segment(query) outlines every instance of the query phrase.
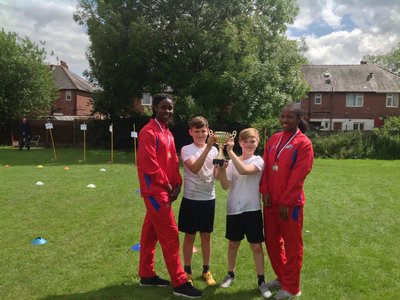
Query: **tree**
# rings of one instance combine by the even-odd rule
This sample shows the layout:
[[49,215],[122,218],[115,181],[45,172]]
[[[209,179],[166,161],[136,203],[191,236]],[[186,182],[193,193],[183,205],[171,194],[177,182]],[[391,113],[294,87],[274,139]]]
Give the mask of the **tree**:
[[397,47],[398,48],[393,48],[389,53],[381,55],[368,55],[363,57],[363,60],[367,61],[368,63],[372,63],[377,64],[389,70],[398,75],[400,75],[400,42]]
[[92,81],[96,81],[103,89],[95,100],[98,109],[102,108],[109,112],[119,114],[127,112],[131,106],[132,99],[139,96],[144,92],[160,91],[170,86],[178,100],[176,105],[184,107],[190,104],[196,108],[186,110],[204,115],[211,120],[232,120],[248,123],[260,117],[271,115],[284,103],[304,96],[308,86],[301,76],[300,66],[306,62],[298,44],[287,39],[285,35],[287,24],[292,23],[298,11],[295,0],[197,0],[132,1],[118,0],[79,0],[79,8],[74,17],[77,22],[87,26],[91,44],[88,54],[90,70],[87,74]]
[[36,116],[50,111],[51,102],[55,99],[57,92],[49,66],[44,61],[46,55],[45,50],[29,40],[28,38],[21,38],[15,33],[11,32],[7,33],[2,29],[0,32],[0,124],[3,124],[5,120],[25,116]]
[[394,132],[399,133],[400,131],[400,117],[392,116],[390,117],[385,118],[384,123],[384,127],[383,125],[384,130],[390,132]]

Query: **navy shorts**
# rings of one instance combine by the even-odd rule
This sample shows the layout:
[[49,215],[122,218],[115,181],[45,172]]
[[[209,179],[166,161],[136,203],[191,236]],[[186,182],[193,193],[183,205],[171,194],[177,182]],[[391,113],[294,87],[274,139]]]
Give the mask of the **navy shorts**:
[[192,200],[185,198],[183,198],[180,206],[178,222],[178,227],[179,231],[191,234],[195,234],[197,232],[202,232],[209,233],[213,232],[214,223],[215,207],[215,199],[211,200]]
[[226,238],[231,241],[240,241],[244,239],[244,236],[246,236],[248,243],[260,243],[264,242],[263,225],[262,213],[260,209],[257,211],[244,212],[236,215],[227,215],[226,232]]

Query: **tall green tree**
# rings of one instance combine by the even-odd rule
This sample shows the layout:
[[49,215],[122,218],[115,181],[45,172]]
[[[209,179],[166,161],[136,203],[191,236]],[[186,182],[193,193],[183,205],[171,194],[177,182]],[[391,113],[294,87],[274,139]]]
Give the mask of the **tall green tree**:
[[46,55],[45,50],[29,40],[29,38],[20,38],[16,33],[10,32],[6,32],[2,29],[0,32],[0,124],[3,124],[5,120],[25,116],[36,116],[50,112],[51,103],[55,98],[57,92],[49,66],[44,62]]
[[398,75],[400,75],[400,42],[396,47],[392,49],[389,53],[381,55],[368,55],[363,57],[363,60],[367,61],[368,63],[372,63],[377,64],[393,72]]
[[186,111],[200,113],[212,120],[233,120],[248,123],[260,117],[271,115],[284,103],[304,96],[307,86],[300,73],[300,66],[306,62],[299,46],[295,41],[288,40],[285,36],[287,25],[293,22],[298,10],[295,0],[171,0],[157,1],[143,0],[139,1],[115,0],[79,0],[79,8],[74,15],[76,21],[87,27],[91,43],[88,53],[90,68],[87,74],[91,80],[96,82],[103,88],[95,100],[97,110],[119,115],[130,110],[133,97],[139,97],[145,91],[152,92],[171,87],[178,101],[177,106],[193,105],[196,109],[191,108]]

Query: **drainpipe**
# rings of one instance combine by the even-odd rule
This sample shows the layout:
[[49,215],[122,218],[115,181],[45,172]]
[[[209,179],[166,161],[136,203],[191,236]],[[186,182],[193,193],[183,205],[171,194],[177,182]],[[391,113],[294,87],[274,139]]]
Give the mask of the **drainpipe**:
[[331,130],[335,129],[333,127],[332,109],[332,105],[333,91],[333,87],[331,88],[330,99],[329,107],[330,117],[330,124]]
[[310,124],[311,114],[311,107],[310,109],[311,103],[311,94],[309,91],[308,96],[308,101],[309,99],[308,104],[308,121]]

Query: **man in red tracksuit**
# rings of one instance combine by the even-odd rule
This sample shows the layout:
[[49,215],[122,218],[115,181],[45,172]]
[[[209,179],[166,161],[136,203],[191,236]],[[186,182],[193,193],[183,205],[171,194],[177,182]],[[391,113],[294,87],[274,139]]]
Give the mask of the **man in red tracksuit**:
[[173,110],[173,104],[172,97],[167,94],[155,94],[153,98],[153,117],[140,131],[138,139],[139,143],[137,163],[140,190],[146,206],[146,213],[143,223],[140,244],[140,260],[139,267],[140,285],[145,286],[168,286],[169,282],[157,276],[154,267],[154,258],[157,241],[161,245],[165,262],[172,282],[174,295],[196,298],[202,296],[202,292],[196,289],[188,281],[180,260],[178,231],[171,205],[177,198],[181,188],[182,180],[179,170],[179,165],[173,136],[168,127],[168,122],[172,116]]
[[269,289],[280,288],[274,299],[288,299],[300,295],[300,273],[302,264],[303,252],[302,230],[303,224],[303,207],[305,203],[303,188],[304,181],[313,164],[313,151],[311,142],[303,133],[307,125],[303,119],[301,108],[294,104],[288,104],[283,108],[280,118],[283,131],[275,134],[268,140],[264,152],[265,167],[260,184],[260,190],[264,204],[264,216],[265,238],[266,245],[271,264],[277,279],[267,283]]

